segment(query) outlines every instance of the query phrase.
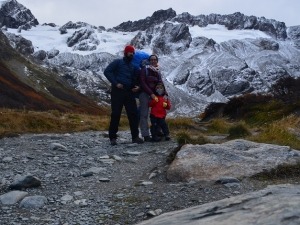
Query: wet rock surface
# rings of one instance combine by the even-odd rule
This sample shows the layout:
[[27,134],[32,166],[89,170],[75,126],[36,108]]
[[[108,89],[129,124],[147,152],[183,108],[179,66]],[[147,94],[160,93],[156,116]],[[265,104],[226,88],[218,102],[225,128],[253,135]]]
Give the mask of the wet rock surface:
[[[25,225],[50,224],[79,225],[103,224],[107,225],[128,224],[135,224],[171,211],[184,209],[192,206],[196,206],[265,188],[268,184],[285,183],[292,183],[296,184],[300,181],[298,177],[261,181],[249,178],[239,179],[230,176],[222,178],[217,182],[206,181],[172,182],[167,180],[166,173],[169,166],[166,162],[167,157],[178,144],[173,140],[155,143],[131,144],[130,133],[126,131],[120,132],[117,146],[111,146],[105,132],[97,132],[93,131],[67,134],[28,134],[17,137],[0,139],[0,218],[1,224],[20,224]],[[18,184],[18,190],[12,190],[10,185],[26,180],[25,186],[20,188],[21,183]],[[41,185],[30,185],[30,181],[36,182],[40,181]]]

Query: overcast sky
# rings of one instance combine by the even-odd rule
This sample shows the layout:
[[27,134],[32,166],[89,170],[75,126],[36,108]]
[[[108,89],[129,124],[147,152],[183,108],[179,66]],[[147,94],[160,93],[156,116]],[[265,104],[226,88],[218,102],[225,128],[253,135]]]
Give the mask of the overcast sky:
[[260,17],[264,16],[269,19],[274,19],[283,22],[288,26],[300,25],[300,0],[249,0],[245,1],[239,0],[152,0],[148,1],[140,0],[16,0],[21,4],[30,9],[33,14],[38,20],[40,24],[53,22],[58,25],[63,25],[69,21],[77,22],[78,21],[86,22],[92,25],[103,26],[110,28],[118,25],[123,22],[139,20],[152,15],[156,10],[172,8],[179,14],[184,12],[188,12],[192,15],[196,16],[202,14],[207,15],[211,13],[224,14],[231,14],[235,12],[240,12],[248,16],[252,15]]

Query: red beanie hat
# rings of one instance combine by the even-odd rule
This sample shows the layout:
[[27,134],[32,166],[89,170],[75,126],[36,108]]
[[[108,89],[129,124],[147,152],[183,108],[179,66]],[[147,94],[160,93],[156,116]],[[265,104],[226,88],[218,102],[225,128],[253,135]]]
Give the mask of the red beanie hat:
[[130,45],[129,45],[125,47],[124,51],[124,55],[127,55],[128,52],[130,52],[134,53],[135,51],[134,47]]

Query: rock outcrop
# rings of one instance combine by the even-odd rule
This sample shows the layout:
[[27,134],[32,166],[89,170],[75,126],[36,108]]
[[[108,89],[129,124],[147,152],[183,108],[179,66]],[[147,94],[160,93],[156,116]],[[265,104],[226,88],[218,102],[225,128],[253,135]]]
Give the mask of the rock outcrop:
[[5,26],[9,28],[18,28],[22,26],[27,27],[26,29],[39,24],[38,21],[33,15],[30,10],[26,8],[15,0],[8,0],[3,3],[2,4],[0,10],[0,27]]
[[264,190],[234,197],[185,209],[180,211],[176,211],[163,214],[155,218],[140,223],[137,225],[170,225],[168,224],[177,225],[212,225],[230,225],[234,224],[245,225],[270,224],[281,224],[298,225],[300,222],[300,198],[299,185],[290,185],[286,185],[270,186]]
[[11,44],[17,51],[26,56],[28,56],[34,53],[34,48],[31,41],[22,37],[21,35],[16,35],[9,33],[7,33],[7,37],[9,38]]
[[132,22],[133,21],[124,22],[113,28],[120,31],[124,31],[131,32],[140,30],[143,31],[155,25],[157,25],[173,18],[176,16],[176,12],[171,8],[170,8],[166,10],[159,10],[155,12],[154,12],[152,16],[145,19],[140,20]]
[[236,29],[240,30],[245,29],[253,29],[262,31],[277,39],[284,40],[287,38],[286,27],[285,23],[263,17],[247,16],[239,12],[234,13],[226,15],[214,14],[193,16],[188,13],[183,13],[173,18],[172,20],[178,22],[185,23],[190,25],[204,27],[210,24],[216,24],[223,25],[229,29],[227,30],[232,30]]
[[293,150],[287,146],[281,146],[252,142],[240,139],[226,142],[222,144],[191,145],[189,144],[183,146],[177,154],[175,159],[170,166],[167,172],[167,178],[171,181],[216,181],[223,177],[233,177],[237,178],[250,177],[260,173],[270,171],[275,168],[282,165],[295,165],[300,164],[300,155],[299,151]]

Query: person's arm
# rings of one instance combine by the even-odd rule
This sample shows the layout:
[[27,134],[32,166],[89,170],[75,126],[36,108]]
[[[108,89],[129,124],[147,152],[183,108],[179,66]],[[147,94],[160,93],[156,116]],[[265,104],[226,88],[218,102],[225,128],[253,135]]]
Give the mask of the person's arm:
[[132,92],[136,92],[135,93],[140,91],[141,90],[140,83],[140,78],[141,70],[139,69],[135,69],[134,73],[133,84]]
[[152,99],[151,101],[150,99],[149,106],[150,107],[154,107],[157,103],[158,102],[154,100],[156,99]]
[[164,97],[163,106],[166,110],[169,110],[171,107],[171,103],[169,99],[167,98],[166,100]]
[[171,109],[171,103],[169,99],[167,99],[167,105],[166,109],[169,110]]
[[118,84],[116,77],[116,72],[118,69],[119,64],[119,60],[115,60],[109,64],[104,71],[104,73],[105,77],[109,80],[112,85],[113,86],[117,86]]
[[145,91],[150,97],[153,93],[147,82],[147,77],[146,72],[147,68],[145,67],[141,70],[140,79],[140,83],[143,90],[144,91]]

